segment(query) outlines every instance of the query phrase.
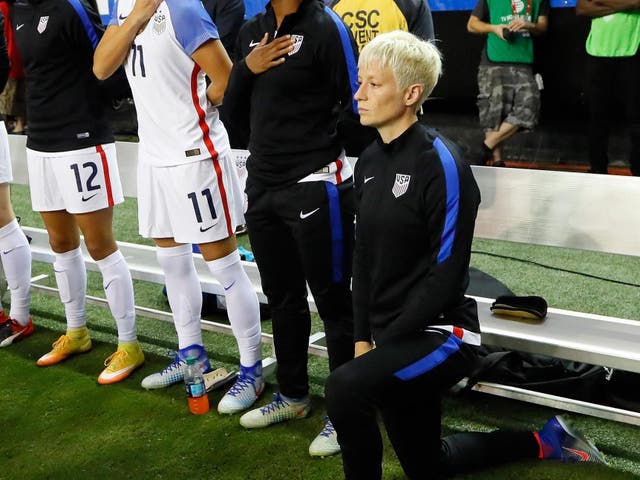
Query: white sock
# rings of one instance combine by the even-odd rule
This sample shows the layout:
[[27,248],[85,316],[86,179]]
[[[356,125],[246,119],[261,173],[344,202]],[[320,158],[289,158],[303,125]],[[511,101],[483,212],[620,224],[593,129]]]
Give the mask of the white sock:
[[68,329],[81,328],[86,326],[85,308],[87,275],[81,248],[79,247],[64,253],[55,253],[55,260],[53,265],[57,284],[61,301],[64,305]]
[[237,342],[240,354],[240,363],[244,366],[250,367],[262,358],[261,351],[261,328],[258,298],[248,277],[242,266],[239,254],[237,250],[224,257],[207,262],[208,267],[213,275],[221,284],[225,290],[226,307],[233,332]]
[[192,246],[188,244],[165,248],[156,247],[157,258],[165,276],[165,282],[168,300],[172,311],[180,349],[187,347],[194,344],[203,345],[200,317],[202,306],[202,291],[193,260]]
[[131,275],[127,264],[121,252],[117,250],[103,259],[96,262],[103,276],[103,285],[106,298],[113,316],[116,322],[118,333],[118,339],[120,343],[128,343],[136,340],[136,327],[134,294]]
[[31,250],[27,239],[15,218],[9,223],[0,229],[0,248],[2,265],[10,292],[11,304],[10,317],[22,325],[27,325],[29,317],[30,295],[31,267]]

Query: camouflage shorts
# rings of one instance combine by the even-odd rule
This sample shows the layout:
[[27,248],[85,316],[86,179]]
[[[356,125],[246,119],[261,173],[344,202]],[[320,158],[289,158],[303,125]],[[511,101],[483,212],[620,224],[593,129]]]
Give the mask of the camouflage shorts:
[[478,87],[479,91],[477,102],[480,123],[485,130],[496,130],[503,121],[527,129],[533,129],[538,122],[540,107],[540,94],[531,67],[527,65],[480,65],[478,73]]

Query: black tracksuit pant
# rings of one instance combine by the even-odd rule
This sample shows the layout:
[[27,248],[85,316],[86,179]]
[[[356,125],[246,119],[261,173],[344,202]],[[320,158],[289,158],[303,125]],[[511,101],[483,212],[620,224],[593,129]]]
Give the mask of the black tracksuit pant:
[[338,435],[346,480],[379,480],[382,475],[382,440],[377,420],[378,412],[406,476],[411,479],[438,479],[454,473],[524,458],[536,458],[540,450],[533,432],[461,433],[441,439],[441,397],[444,392],[472,371],[476,360],[475,347],[465,344],[447,332],[421,332],[405,338],[392,340],[341,366],[330,374],[326,388],[327,410]]
[[288,397],[298,398],[307,395],[309,390],[307,367],[308,344],[310,332],[310,315],[307,298],[309,286],[324,326],[331,370],[352,359],[354,354],[352,301],[350,288],[353,241],[353,191],[351,179],[337,186],[328,182],[304,182],[276,190],[266,190],[252,185],[250,177],[247,183],[248,207],[245,217],[253,253],[260,273],[263,291],[267,297],[271,309],[275,352],[277,361],[277,378],[281,393]]
[[[640,49],[633,57],[596,57],[590,56],[588,66],[589,72],[586,90],[589,114],[588,138],[589,158],[592,173],[607,173],[608,159],[608,143],[611,125],[615,118],[617,124],[627,125],[630,141],[629,161],[632,175],[640,176],[640,90],[638,86],[640,82]],[[619,105],[615,111],[613,105]],[[624,118],[624,123],[617,122]]]

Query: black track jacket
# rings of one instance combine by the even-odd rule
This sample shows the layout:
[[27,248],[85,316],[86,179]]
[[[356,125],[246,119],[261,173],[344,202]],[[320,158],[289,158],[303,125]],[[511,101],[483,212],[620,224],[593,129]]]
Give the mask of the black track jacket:
[[[276,18],[270,3],[265,11],[250,20],[240,29],[236,54],[242,59],[234,65],[224,99],[224,108],[229,118],[224,120],[230,129],[250,130],[249,149],[251,155],[247,164],[249,175],[248,183],[261,185],[265,188],[276,188],[290,185],[337,159],[343,147],[337,133],[338,117],[346,113],[355,119],[354,95],[357,88],[357,49],[349,30],[335,13],[319,0],[303,0],[297,12],[285,17],[280,28],[276,32]],[[246,65],[244,58],[260,41],[266,32],[270,39],[290,33],[296,42],[294,51],[287,55],[284,63],[258,75],[254,75]]]
[[12,21],[17,46],[23,61],[26,78],[26,100],[29,128],[27,147],[38,151],[53,152],[74,150],[114,141],[102,102],[102,93],[98,81],[92,71],[94,48],[104,31],[99,17],[88,0],[18,0],[13,6]]
[[472,239],[480,195],[469,165],[465,163],[458,147],[422,123],[416,122],[398,138],[386,145],[379,139],[364,151],[355,166],[356,209],[356,236],[353,277],[355,341],[376,341],[379,345],[395,337],[411,335],[432,326],[458,327],[459,338],[479,345],[479,326],[475,301],[464,296],[469,280],[468,271]]

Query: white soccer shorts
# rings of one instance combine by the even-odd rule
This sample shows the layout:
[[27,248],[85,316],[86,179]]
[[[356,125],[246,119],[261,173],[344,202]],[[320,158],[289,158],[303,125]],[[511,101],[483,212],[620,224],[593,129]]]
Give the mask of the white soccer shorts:
[[64,210],[73,214],[87,213],[111,207],[124,201],[117,161],[115,144],[112,143],[65,152],[43,152],[27,149],[27,164],[32,205],[33,211],[53,211]]
[[213,242],[227,238],[235,232],[236,227],[244,223],[243,208],[243,194],[231,152],[227,151],[214,160],[208,159],[167,167],[154,166],[145,160],[144,155],[139,155],[137,178],[139,233],[147,238],[174,238],[175,242],[197,244]]

